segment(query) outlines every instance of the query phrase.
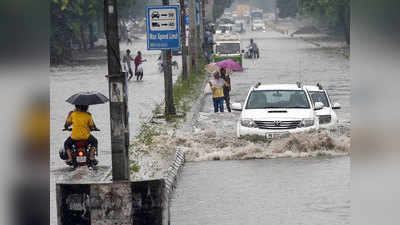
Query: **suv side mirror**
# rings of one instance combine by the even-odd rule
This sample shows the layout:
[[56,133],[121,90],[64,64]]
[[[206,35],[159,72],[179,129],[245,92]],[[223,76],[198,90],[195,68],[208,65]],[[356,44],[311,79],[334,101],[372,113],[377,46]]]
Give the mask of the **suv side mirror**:
[[321,102],[315,102],[314,107],[315,110],[319,110],[323,108],[324,106],[325,105]]
[[341,105],[338,103],[334,103],[332,107],[332,109],[341,109]]
[[233,110],[238,111],[242,111],[242,107],[241,103],[232,103],[231,107],[232,109]]

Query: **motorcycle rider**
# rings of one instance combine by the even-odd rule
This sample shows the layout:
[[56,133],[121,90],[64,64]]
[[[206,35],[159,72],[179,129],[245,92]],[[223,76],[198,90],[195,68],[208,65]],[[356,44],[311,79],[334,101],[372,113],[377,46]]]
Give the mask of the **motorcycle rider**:
[[259,58],[259,50],[257,45],[251,37],[250,42],[249,48],[250,56],[253,58]]
[[98,143],[97,139],[92,135],[90,133],[91,130],[98,130],[94,123],[93,119],[91,115],[88,111],[88,105],[75,105],[76,109],[73,111],[69,112],[68,116],[65,123],[64,127],[67,131],[72,124],[72,131],[71,136],[67,138],[67,139],[64,143],[64,148],[66,151],[68,158],[66,162],[68,165],[72,165],[72,156],[71,152],[72,146],[76,141],[82,140],[86,140],[91,145],[90,149],[89,164],[88,166],[92,166],[97,164],[94,155],[96,148],[97,150]]

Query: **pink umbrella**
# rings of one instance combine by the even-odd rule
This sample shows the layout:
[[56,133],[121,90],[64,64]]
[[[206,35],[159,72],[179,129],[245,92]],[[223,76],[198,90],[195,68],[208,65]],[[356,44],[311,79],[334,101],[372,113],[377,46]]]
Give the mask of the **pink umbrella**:
[[226,59],[228,60],[225,60],[217,62],[216,63],[217,66],[220,67],[227,69],[228,68],[232,69],[234,71],[243,71],[243,68],[236,62],[231,59]]

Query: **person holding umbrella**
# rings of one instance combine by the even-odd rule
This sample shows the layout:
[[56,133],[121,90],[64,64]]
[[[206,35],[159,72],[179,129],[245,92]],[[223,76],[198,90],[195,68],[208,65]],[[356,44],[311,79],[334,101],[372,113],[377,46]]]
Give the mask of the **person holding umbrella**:
[[224,80],[220,78],[220,74],[217,70],[214,74],[214,80],[212,81],[208,81],[209,84],[212,91],[213,104],[214,108],[214,112],[217,113],[218,111],[222,113],[223,111],[224,113],[224,107],[223,105],[224,101],[224,97],[223,88],[225,84],[225,82]]
[[98,145],[98,140],[89,132],[92,130],[98,130],[94,123],[93,119],[91,115],[88,111],[88,105],[75,105],[75,110],[70,112],[69,113],[64,126],[64,130],[68,130],[71,125],[72,127],[72,131],[71,136],[67,138],[67,139],[64,143],[64,147],[66,151],[68,158],[66,162],[69,166],[72,162],[72,156],[71,152],[72,146],[76,141],[81,140],[86,140],[92,146],[90,149],[90,154],[89,158],[92,165],[98,164],[95,160],[94,155]]
[[67,156],[66,164],[72,165],[72,156],[71,152],[72,146],[76,141],[82,140],[86,140],[91,145],[89,159],[89,166],[97,165],[97,161],[95,159],[95,152],[98,146],[98,142],[96,138],[92,134],[91,136],[91,131],[99,131],[94,122],[92,115],[88,111],[89,105],[99,104],[104,103],[108,101],[107,97],[97,92],[80,92],[80,93],[73,95],[65,101],[75,105],[75,110],[70,112],[67,117],[66,121],[64,125],[64,130],[70,130],[70,126],[72,126],[72,131],[71,135],[64,143],[64,148],[66,152]]
[[231,70],[229,69],[221,68],[220,71],[221,77],[225,82],[224,86],[223,87],[224,100],[225,100],[226,107],[229,113],[230,111],[231,113],[230,102],[230,98],[231,84],[230,80]]

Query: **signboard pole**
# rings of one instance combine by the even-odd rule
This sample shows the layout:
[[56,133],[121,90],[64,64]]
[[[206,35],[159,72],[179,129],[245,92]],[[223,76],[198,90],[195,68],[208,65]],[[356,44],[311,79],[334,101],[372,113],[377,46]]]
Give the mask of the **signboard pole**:
[[196,6],[195,0],[189,0],[188,8],[189,10],[189,29],[190,33],[189,48],[190,58],[191,72],[195,72],[197,71],[196,64],[196,59],[197,43],[196,36],[197,38],[196,31],[196,9],[195,4]]
[[128,160],[129,138],[128,115],[127,101],[128,103],[126,76],[122,71],[120,60],[119,35],[118,26],[118,9],[117,0],[104,0],[105,22],[105,33],[107,41],[108,72],[110,108],[111,137],[112,163],[112,170],[113,180],[117,181],[129,180],[130,177]]
[[182,55],[182,77],[184,80],[187,79],[188,75],[187,62],[187,56],[186,37],[186,32],[185,13],[184,0],[180,0],[180,4],[181,24],[181,39],[182,51],[181,49]]
[[[165,114],[168,115],[175,115],[176,113],[173,100],[173,89],[172,72],[172,68],[171,64],[172,60],[172,56],[171,49],[166,49],[168,50],[162,50],[163,57],[164,75],[164,79],[165,99]],[[163,5],[169,5],[169,0],[163,0]],[[179,26],[179,23],[175,25]]]
[[196,68],[197,68],[196,72],[197,72],[199,68],[198,67],[198,61],[201,57],[201,49],[200,24],[200,15],[199,11],[200,7],[200,0],[195,0],[195,4],[196,22]]

